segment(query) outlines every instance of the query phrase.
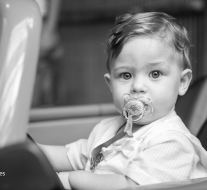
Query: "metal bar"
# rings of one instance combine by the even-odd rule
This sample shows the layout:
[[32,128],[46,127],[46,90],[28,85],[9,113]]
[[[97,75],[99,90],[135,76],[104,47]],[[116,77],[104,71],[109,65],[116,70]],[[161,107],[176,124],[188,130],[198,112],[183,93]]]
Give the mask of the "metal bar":
[[34,108],[31,110],[30,111],[30,122],[44,121],[53,120],[65,119],[74,118],[94,117],[99,116],[105,116],[118,115],[118,113],[116,109],[113,104],[98,104],[94,105],[90,105],[74,106],[62,107],[42,108]]

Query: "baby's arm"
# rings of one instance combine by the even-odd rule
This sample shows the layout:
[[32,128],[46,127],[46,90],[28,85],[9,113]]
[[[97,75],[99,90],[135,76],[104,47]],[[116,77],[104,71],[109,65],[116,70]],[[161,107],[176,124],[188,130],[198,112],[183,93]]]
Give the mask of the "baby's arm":
[[74,170],[67,156],[67,150],[65,146],[58,146],[46,145],[38,144],[38,145],[45,155],[51,164],[53,168],[54,168],[56,172],[68,171],[72,171]]
[[85,190],[83,189],[91,190],[104,189],[102,190],[113,189],[119,189],[126,188],[130,186],[132,186],[139,185],[129,178],[125,176],[117,174],[95,174],[90,172],[84,171],[72,171],[74,172],[70,172],[69,178],[69,182],[72,188],[74,189],[78,189]]

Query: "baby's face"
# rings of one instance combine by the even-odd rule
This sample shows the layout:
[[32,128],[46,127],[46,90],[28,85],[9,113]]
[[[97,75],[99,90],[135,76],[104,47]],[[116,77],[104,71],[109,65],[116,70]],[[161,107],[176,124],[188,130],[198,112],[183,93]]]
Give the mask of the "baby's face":
[[181,77],[182,70],[175,52],[166,43],[162,41],[157,37],[140,37],[130,39],[124,46],[121,52],[117,58],[112,61],[111,66],[111,73],[105,75],[106,80],[111,90],[115,106],[120,113],[122,113],[121,100],[123,95],[127,93],[132,96],[139,97],[144,97],[150,99],[152,103],[154,111],[151,117],[144,118],[137,123],[140,124],[147,124],[160,118],[168,114],[175,104],[177,99],[178,94],[180,93]]

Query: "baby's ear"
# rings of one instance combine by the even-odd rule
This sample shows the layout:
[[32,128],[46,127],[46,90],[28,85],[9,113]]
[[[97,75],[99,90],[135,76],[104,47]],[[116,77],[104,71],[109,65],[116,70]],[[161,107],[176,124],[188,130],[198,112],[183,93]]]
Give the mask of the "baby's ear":
[[107,72],[104,76],[106,82],[111,91],[112,91],[111,86],[111,75],[108,73]]
[[182,71],[180,81],[179,91],[179,95],[182,96],[185,94],[188,89],[189,86],[192,79],[192,71],[190,69],[186,69]]

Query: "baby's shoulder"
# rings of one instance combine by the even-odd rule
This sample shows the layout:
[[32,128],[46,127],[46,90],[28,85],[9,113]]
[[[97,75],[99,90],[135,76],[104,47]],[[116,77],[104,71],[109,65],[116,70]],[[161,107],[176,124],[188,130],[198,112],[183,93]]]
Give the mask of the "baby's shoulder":
[[125,122],[123,118],[124,117],[119,116],[115,116],[113,117],[105,118],[98,123],[97,123],[93,129],[92,133],[97,134],[95,135],[100,134],[102,134],[106,132],[106,130],[107,132],[109,128],[113,128],[112,129],[117,127],[118,126],[120,127]]
[[178,133],[187,134],[191,133],[189,131],[183,122],[180,118],[180,117],[175,114],[175,115],[160,122],[159,122],[152,127],[149,131],[153,134],[156,135],[160,135],[164,133],[164,134],[169,133],[173,133],[171,132]]
[[192,143],[191,142],[189,138],[190,135],[191,137],[191,134],[182,121],[178,119],[179,120],[165,121],[161,122],[152,128],[145,136],[144,140],[144,144],[148,146],[149,145],[154,145],[164,143],[168,143],[181,144],[191,146]]

